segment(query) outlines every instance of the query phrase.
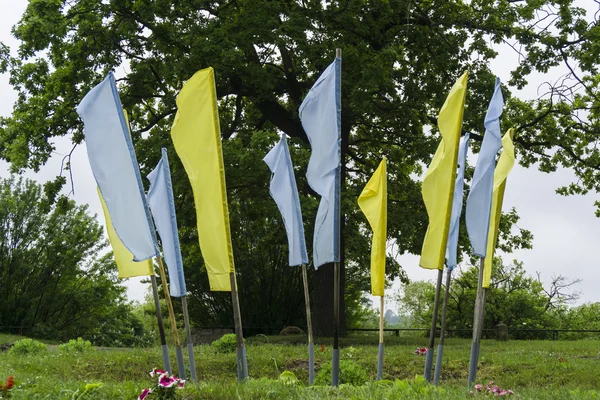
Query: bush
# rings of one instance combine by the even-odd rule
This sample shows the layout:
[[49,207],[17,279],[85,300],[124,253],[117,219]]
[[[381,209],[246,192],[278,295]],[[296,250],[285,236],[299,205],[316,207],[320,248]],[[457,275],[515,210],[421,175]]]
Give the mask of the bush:
[[218,352],[225,353],[232,353],[236,351],[236,335],[232,333],[233,334],[225,334],[219,339],[212,342],[211,346],[215,348]]
[[82,339],[80,336],[77,340],[72,339],[67,343],[62,344],[58,346],[59,351],[69,353],[82,353],[94,350],[90,341]]
[[[364,384],[367,382],[368,378],[366,370],[356,362],[349,360],[342,360],[340,361],[339,384],[349,384],[355,386],[359,386]],[[323,365],[321,369],[315,378],[315,385],[331,385],[331,376],[332,366],[330,361],[329,363]]]
[[41,342],[32,339],[26,338],[27,339],[22,339],[15,342],[13,347],[9,351],[10,354],[21,355],[25,355],[36,354],[47,350],[47,345]]

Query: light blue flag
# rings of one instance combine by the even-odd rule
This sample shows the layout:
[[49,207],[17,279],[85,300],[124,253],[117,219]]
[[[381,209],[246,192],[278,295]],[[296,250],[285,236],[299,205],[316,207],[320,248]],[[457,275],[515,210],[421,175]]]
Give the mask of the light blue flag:
[[459,146],[458,159],[458,164],[452,209],[448,239],[446,253],[446,264],[449,270],[453,270],[457,265],[457,256],[460,221],[460,217],[462,212],[463,200],[464,176],[466,165],[466,160],[468,151],[469,133],[466,132]]
[[321,196],[321,200],[315,222],[315,229],[313,239],[313,260],[315,268],[330,262],[339,262],[340,206],[339,180],[340,176],[341,112],[341,58],[336,58],[318,79],[309,92],[299,108],[299,114],[301,122],[310,142],[312,150],[306,175],[309,183],[313,190]]
[[170,295],[174,297],[181,297],[186,295],[186,290],[178,232],[171,178],[166,148],[162,148],[162,156],[157,166],[147,177],[150,182],[150,187],[147,195],[148,203],[152,212],[157,230],[161,239],[162,247],[170,278]]
[[112,220],[114,228],[123,245],[132,253],[134,261],[142,261],[158,254],[158,249],[150,215],[147,206],[138,165],[113,74],[109,73],[103,81],[87,93],[76,109],[84,124],[85,141],[92,171]]
[[283,218],[288,240],[289,248],[289,266],[296,266],[308,263],[308,259],[300,204],[294,172],[285,134],[284,133],[279,141],[263,159],[268,166],[272,173],[270,184],[270,193],[277,205]]
[[499,120],[503,110],[504,102],[501,90],[500,79],[496,78],[494,94],[490,102],[484,123],[485,132],[480,152],[478,157],[470,191],[466,202],[466,225],[470,241],[476,256],[486,257],[486,251],[489,227],[496,156],[502,145],[500,126]]

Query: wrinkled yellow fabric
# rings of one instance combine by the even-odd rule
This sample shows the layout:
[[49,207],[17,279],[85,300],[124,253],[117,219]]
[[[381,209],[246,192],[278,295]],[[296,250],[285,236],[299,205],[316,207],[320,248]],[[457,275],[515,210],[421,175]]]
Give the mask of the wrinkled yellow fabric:
[[497,243],[500,218],[507,177],[513,167],[515,162],[514,145],[513,143],[514,129],[510,128],[502,139],[502,146],[503,150],[499,158],[494,175],[494,181],[490,219],[490,224],[488,232],[488,237],[486,253],[484,264],[483,288],[489,288],[491,277],[494,251]]
[[457,164],[458,146],[461,132],[468,75],[466,71],[454,84],[441,109],[438,118],[438,126],[442,139],[425,175],[422,186],[422,196],[428,213],[429,223],[423,244],[419,265],[423,268],[443,270],[453,199]]
[[387,182],[386,159],[384,158],[364,188],[358,199],[358,205],[366,217],[373,231],[371,254],[371,288],[373,296],[384,296],[386,251],[387,227]]
[[151,258],[140,262],[133,261],[133,254],[126,248],[117,235],[112,224],[111,218],[103,198],[99,189],[97,188],[98,193],[101,203],[106,223],[106,227],[110,243],[113,250],[114,259],[118,269],[118,278],[126,278],[140,276],[149,276],[154,275]]
[[183,164],[191,184],[195,203],[199,241],[209,279],[211,291],[230,291],[231,287],[229,274],[235,270],[232,249],[224,170],[216,92],[213,68],[207,68],[197,72],[185,83],[176,100],[178,110],[171,131],[171,135],[175,149]]

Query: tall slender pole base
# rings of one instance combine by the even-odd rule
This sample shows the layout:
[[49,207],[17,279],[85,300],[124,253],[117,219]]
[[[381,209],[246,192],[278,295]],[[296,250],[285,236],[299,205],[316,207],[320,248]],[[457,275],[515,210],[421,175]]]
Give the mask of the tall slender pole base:
[[306,312],[307,324],[308,342],[309,378],[309,385],[312,385],[314,381],[314,350],[313,335],[311,314],[307,272],[306,268],[306,264],[302,264],[302,271],[304,291],[305,298]]
[[196,382],[198,381],[197,376],[194,353],[191,331],[189,320],[189,316],[187,304],[187,299],[185,295],[181,297],[182,304],[182,308],[184,317],[184,321],[186,333],[186,340],[188,353],[188,357],[190,368],[190,372],[192,381]]
[[232,300],[236,338],[237,375],[238,377],[238,382],[245,382],[248,377],[246,350],[243,337],[242,325],[240,311],[239,300],[237,290],[235,272],[230,272],[230,280]]
[[383,376],[384,354],[384,342],[383,338],[384,318],[384,296],[380,296],[380,314],[379,335],[378,358],[377,380],[381,380]]
[[169,314],[169,317],[173,334],[176,350],[176,356],[178,367],[178,371],[179,377],[185,380],[186,378],[186,374],[184,360],[180,342],[176,323],[174,313],[172,302],[166,278],[163,262],[161,256],[156,257],[159,267],[160,274],[166,301]]
[[471,387],[475,381],[477,372],[480,349],[480,345],[483,327],[486,296],[487,290],[483,288],[484,262],[483,256],[480,260],[477,296],[475,306],[473,329],[473,338],[470,357],[468,381],[468,387]]
[[436,326],[438,314],[439,302],[442,281],[443,275],[443,269],[439,269],[438,272],[437,282],[435,295],[431,329],[429,343],[426,355],[426,359],[424,372],[424,376],[427,382],[431,382],[431,378],[434,350],[433,352],[435,340]]
[[448,302],[450,285],[451,281],[452,270],[448,268],[447,270],[445,288],[443,303],[442,307],[441,320],[440,341],[438,346],[438,350],[436,356],[436,362],[434,374],[434,385],[438,385],[439,383],[442,365],[443,356],[443,352],[445,337],[446,324],[447,306]]
[[165,371],[166,370],[171,376],[172,372],[168,347],[166,342],[166,338],[164,328],[158,293],[158,289],[155,275],[151,275],[151,281],[156,312],[157,316],[162,352]]
[[333,334],[334,332],[332,358],[332,378],[331,385],[337,387],[339,384],[339,370],[340,364],[339,341],[339,318],[340,296],[340,267],[339,262],[335,262],[334,265],[334,327]]

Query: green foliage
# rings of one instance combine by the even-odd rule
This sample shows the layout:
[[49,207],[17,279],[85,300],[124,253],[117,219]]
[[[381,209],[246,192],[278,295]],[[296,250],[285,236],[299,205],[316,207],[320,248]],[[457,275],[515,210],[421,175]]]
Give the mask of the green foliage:
[[445,394],[445,390],[442,388],[428,384],[428,383],[422,375],[415,375],[414,379],[395,380],[394,386],[398,388],[403,392],[407,394],[414,394],[420,396],[429,396],[433,394],[438,394],[442,395]]
[[216,340],[212,342],[211,346],[221,353],[235,353],[237,343],[236,334],[231,334],[224,334],[221,338]]
[[298,385],[300,382],[294,373],[286,370],[286,371],[282,372],[279,377],[278,380],[286,384],[291,385]]
[[90,341],[82,339],[81,337],[69,340],[69,342],[62,344],[58,346],[59,351],[67,353],[82,353],[94,350]]
[[75,202],[63,196],[54,201],[48,197],[41,186],[32,181],[13,176],[0,180],[0,299],[0,326],[25,326],[27,334],[40,338],[60,340],[79,336],[90,340],[98,345],[135,345],[144,340],[143,326],[131,313],[131,307],[125,300],[125,289],[118,281],[115,265],[111,254],[99,255],[107,245],[102,235],[102,228],[94,217],[89,215],[86,206],[77,206]]
[[[355,361],[342,359],[340,360],[339,383],[342,384],[347,384],[355,386],[359,386],[365,384],[368,380],[368,376],[366,370]],[[315,378],[314,385],[331,385],[332,366],[330,362],[322,366]]]
[[[552,299],[548,296],[540,282],[532,277],[527,276],[522,264],[515,261],[513,265],[504,265],[500,258],[495,258],[490,285],[487,293],[484,323],[484,329],[493,329],[501,322],[512,328],[533,329],[558,328],[559,322],[557,311],[550,308]],[[471,267],[464,271],[455,270],[450,292],[447,315],[447,328],[452,329],[469,329],[472,325],[478,278],[478,268]],[[399,296],[400,312],[410,316],[411,326],[424,328],[430,326],[431,317],[435,288],[433,283],[420,281],[407,285]],[[512,332],[513,338],[526,337],[531,337],[531,333],[525,332]]]
[[25,338],[15,342],[13,347],[9,351],[10,354],[27,356],[28,355],[34,355],[38,354],[47,350],[47,345],[41,342],[29,338]]

